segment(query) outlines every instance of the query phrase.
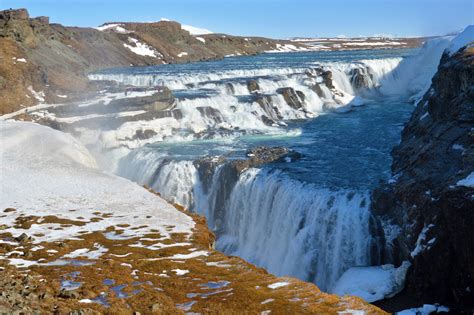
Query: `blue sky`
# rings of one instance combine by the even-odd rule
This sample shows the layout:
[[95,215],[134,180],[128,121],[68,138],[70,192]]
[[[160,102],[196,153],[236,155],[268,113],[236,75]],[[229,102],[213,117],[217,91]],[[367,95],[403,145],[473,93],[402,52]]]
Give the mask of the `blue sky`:
[[52,22],[75,26],[96,26],[108,21],[156,21],[163,17],[199,27],[207,28],[213,31],[238,35],[258,35],[277,38],[283,38],[299,36],[336,36],[341,35],[352,36],[382,34],[390,34],[400,36],[437,35],[462,29],[469,24],[474,24],[474,0],[311,0],[153,0],[136,0],[132,1],[114,0],[0,0],[0,9],[26,7],[32,16],[45,15],[50,16]]

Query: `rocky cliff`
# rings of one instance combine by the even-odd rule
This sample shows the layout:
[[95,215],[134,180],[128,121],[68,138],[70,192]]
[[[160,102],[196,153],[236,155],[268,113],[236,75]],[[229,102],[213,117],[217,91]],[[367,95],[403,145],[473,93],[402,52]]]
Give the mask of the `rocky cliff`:
[[474,234],[472,226],[474,219],[474,87],[474,48],[471,46],[451,55],[445,51],[437,72],[433,78],[431,87],[418,103],[410,120],[403,130],[401,143],[393,150],[392,178],[389,183],[380,187],[373,193],[372,209],[381,219],[385,228],[386,246],[384,261],[399,263],[407,259],[412,265],[407,277],[405,290],[402,295],[413,298],[419,302],[434,302],[465,306],[471,309],[474,305]]
[[[113,67],[144,66],[218,59],[228,56],[252,55],[264,52],[289,52],[300,51],[353,49],[354,47],[341,45],[341,41],[334,47],[313,46],[309,43],[302,41],[279,40],[257,37],[243,37],[220,34],[195,35],[184,29],[180,23],[169,21],[146,23],[114,22],[105,24],[95,29],[91,28],[67,27],[57,24],[51,24],[48,17],[31,18],[26,9],[0,11],[0,115],[42,102],[53,103],[61,103],[90,98],[95,91],[102,89],[103,83],[89,82],[86,75],[95,70]],[[394,46],[390,45],[386,47],[393,48],[413,47],[422,44],[423,38],[402,40]],[[362,49],[382,47],[368,45],[355,47]],[[369,44],[374,40],[367,39]]]
[[44,100],[50,103],[60,103],[90,97],[92,92],[100,88],[88,81],[86,74],[94,70],[112,67],[154,65],[216,59],[229,55],[250,55],[277,48],[277,45],[284,45],[286,41],[250,37],[246,38],[219,34],[193,36],[176,22],[164,21],[153,23],[108,23],[97,29],[72,27],[67,27],[57,24],[50,24],[47,17],[30,18],[26,9],[0,11],[0,114],[8,113]]

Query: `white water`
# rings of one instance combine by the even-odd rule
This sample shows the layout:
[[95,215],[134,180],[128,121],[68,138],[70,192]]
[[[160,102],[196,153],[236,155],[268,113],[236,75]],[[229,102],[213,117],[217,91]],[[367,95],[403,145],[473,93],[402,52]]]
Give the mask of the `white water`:
[[[217,247],[227,253],[240,256],[278,275],[290,275],[314,282],[324,290],[329,290],[341,274],[350,267],[369,265],[374,258],[369,254],[373,240],[369,232],[369,198],[367,192],[333,191],[292,180],[281,174],[254,169],[248,170],[235,179],[230,177],[224,166],[217,167],[211,178],[201,178],[192,161],[167,158],[156,149],[136,149],[122,160],[118,169],[118,174],[151,187],[159,192],[167,199],[205,215],[209,225],[217,234]],[[177,75],[171,73],[143,75],[119,74],[91,74],[91,79],[106,79],[139,86],[156,85],[163,81],[172,89],[198,90],[202,88],[213,89],[218,93],[205,97],[179,99],[176,109],[182,110],[183,119],[166,118],[149,121],[128,122],[117,130],[109,131],[102,138],[136,148],[155,141],[193,139],[194,135],[212,130],[218,133],[212,137],[226,137],[222,130],[258,131],[265,134],[275,133],[282,130],[278,125],[292,119],[306,118],[329,109],[340,109],[361,104],[355,101],[357,93],[369,97],[375,94],[409,96],[422,92],[436,69],[442,50],[447,43],[441,40],[436,44],[427,44],[418,56],[407,58],[371,59],[348,63],[336,62],[323,64],[325,68],[331,70],[335,89],[331,90],[322,84],[323,96],[319,96],[310,88],[313,84],[322,82],[322,78],[306,76],[303,69],[290,68],[205,72]],[[257,79],[261,92],[271,96],[272,103],[283,117],[274,127],[264,124],[260,117],[265,111],[255,102],[243,101],[238,96],[251,96],[244,78]],[[282,87],[291,87],[305,94],[303,111],[291,108],[275,90]],[[355,67],[370,75],[368,89],[357,91],[351,84],[350,73]],[[130,136],[139,129],[157,131],[157,136],[145,141],[129,141]],[[199,107],[213,108],[219,111],[219,119],[200,112]],[[226,84],[230,78],[235,92],[231,92]]]
[[288,179],[278,173],[268,173],[255,169],[250,169],[241,175],[226,205],[225,219],[222,227],[223,231],[217,242],[217,247],[229,254],[236,255],[265,268],[270,272],[279,275],[290,275],[316,283],[323,291],[330,288],[348,267],[370,264],[370,250],[371,238],[368,225],[369,217],[367,194],[354,194],[351,198],[351,193],[347,191],[332,192],[326,189],[320,189]]
[[370,247],[373,240],[369,232],[369,193],[356,193],[348,191],[331,191],[327,189],[320,189],[288,178],[279,172],[268,172],[253,168],[246,171],[238,177],[231,191],[225,192],[222,188],[234,179],[225,171],[225,166],[218,167],[207,185],[203,184],[197,170],[191,161],[170,161],[155,150],[139,150],[123,161],[119,174],[149,186],[158,191],[165,199],[184,206],[206,216],[209,226],[217,235],[217,248],[227,254],[239,256],[277,275],[288,275],[316,283],[323,290],[328,290],[349,267],[370,265]]
[[[351,70],[355,68],[364,69],[364,73],[371,77],[367,89],[379,88],[381,81],[401,63],[401,57],[384,59],[364,60],[348,63],[337,62],[315,63],[313,67],[331,71],[334,89],[329,89],[323,82],[322,77],[308,76],[303,68],[280,68],[270,69],[209,71],[201,70],[188,73],[160,73],[135,75],[131,74],[94,74],[89,77],[95,80],[115,80],[122,83],[140,86],[146,86],[164,83],[177,93],[183,89],[196,95],[192,97],[179,97],[175,108],[182,113],[182,118],[169,117],[151,120],[132,121],[125,123],[117,129],[105,131],[100,138],[101,146],[109,149],[124,146],[130,149],[138,148],[148,143],[163,141],[186,141],[211,136],[215,138],[243,134],[276,134],[284,132],[280,127],[286,125],[286,121],[312,118],[328,110],[346,112],[353,106],[364,105],[364,99],[357,96],[351,84]],[[276,90],[288,87],[305,94],[301,109],[292,108]],[[145,131],[152,130],[157,134],[147,139],[133,139],[137,130]],[[258,95],[248,92],[247,83],[249,79],[256,80],[259,86]],[[257,101],[257,98],[265,95],[271,99],[265,110]],[[319,85],[322,95],[318,95],[312,88],[315,84]],[[207,95],[210,88],[213,92]]]

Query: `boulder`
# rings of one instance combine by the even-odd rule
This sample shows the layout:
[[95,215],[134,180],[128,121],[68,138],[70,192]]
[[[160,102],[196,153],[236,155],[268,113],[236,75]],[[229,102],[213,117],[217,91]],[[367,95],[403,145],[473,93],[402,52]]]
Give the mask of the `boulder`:
[[324,94],[321,88],[320,84],[317,83],[317,84],[312,85],[311,88],[320,98],[323,98],[324,96]]
[[277,93],[282,95],[288,105],[293,108],[298,110],[299,109],[303,109],[304,99],[304,95],[303,93],[299,91],[295,91],[293,88],[289,87],[284,87],[286,88],[280,88],[276,90]]
[[373,75],[369,70],[368,68],[364,67],[362,67],[352,68],[349,74],[350,76],[350,81],[354,89],[359,89],[368,88],[373,86]]
[[283,117],[280,112],[277,106],[275,106],[272,102],[271,96],[259,94],[255,97],[254,101],[262,108],[265,113],[261,118],[264,123],[268,125],[272,125],[276,123],[278,121],[283,119]]
[[252,80],[247,81],[247,87],[250,93],[256,92],[256,91],[260,90],[260,88],[258,82],[256,80],[250,79]]

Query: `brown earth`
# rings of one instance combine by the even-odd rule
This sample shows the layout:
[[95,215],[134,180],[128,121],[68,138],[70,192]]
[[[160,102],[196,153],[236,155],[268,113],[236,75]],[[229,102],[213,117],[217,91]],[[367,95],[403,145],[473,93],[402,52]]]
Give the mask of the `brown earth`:
[[[214,237],[207,229],[205,219],[187,211],[196,223],[191,239],[187,240],[185,235],[173,234],[171,240],[160,241],[170,245],[186,241],[192,243],[188,246],[170,246],[156,250],[131,246],[139,241],[146,246],[159,242],[160,236],[158,232],[130,239],[114,240],[107,239],[103,233],[113,231],[118,235],[128,227],[126,223],[108,227],[104,231],[84,232],[78,239],[32,244],[35,236],[25,234],[14,239],[7,233],[0,233],[0,256],[9,258],[0,260],[0,284],[2,288],[0,295],[0,313],[103,314],[182,314],[187,311],[209,314],[259,314],[267,310],[274,314],[347,314],[348,309],[364,310],[369,314],[386,314],[381,310],[354,297],[340,297],[321,292],[315,285],[291,278],[278,278],[236,257],[229,257],[212,249]],[[68,220],[58,217],[18,216],[14,228],[28,230],[32,224],[53,224],[62,230],[83,225],[83,218]],[[101,245],[109,250],[96,260],[79,257],[65,260],[70,264],[47,264],[64,260],[63,256],[78,249],[93,248]],[[209,255],[186,259],[169,259],[173,255],[189,250],[206,251]],[[39,263],[19,268],[7,264],[11,257]],[[105,221],[114,214],[98,212],[92,220]],[[278,281],[287,281],[288,285],[272,290],[267,286]],[[80,284],[78,288],[60,288],[70,280],[69,284]],[[108,305],[89,301],[102,296]],[[16,209],[6,209],[4,215],[14,213]],[[185,274],[179,275],[177,269],[188,270]],[[205,285],[222,286],[214,288]],[[177,205],[180,211],[186,211]]]

